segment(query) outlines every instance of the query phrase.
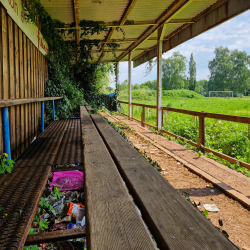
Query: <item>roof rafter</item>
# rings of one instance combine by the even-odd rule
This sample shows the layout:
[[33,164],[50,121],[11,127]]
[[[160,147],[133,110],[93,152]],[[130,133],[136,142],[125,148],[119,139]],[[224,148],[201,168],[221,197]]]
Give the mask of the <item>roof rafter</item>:
[[79,0],[73,0],[74,14],[75,19],[76,31],[76,41],[78,45],[80,42],[80,25],[79,27],[80,22],[79,7]]
[[116,60],[116,61],[120,61],[123,58],[130,52],[132,51],[137,47],[143,42],[149,38],[154,32],[166,22],[167,22],[174,18],[175,14],[176,15],[182,10],[186,7],[192,2],[195,0],[175,0],[158,18],[156,21],[156,25],[153,26],[146,29],[140,36],[136,42],[135,42],[130,46],[129,47],[126,52],[122,53]]
[[[217,2],[216,3],[209,7],[201,13],[195,17],[191,20],[193,22],[187,23],[183,25],[179,28],[164,38],[164,40],[168,40],[172,37],[178,33],[182,30],[191,25],[191,24],[196,22],[205,15],[206,15],[223,4],[229,0],[221,0]],[[152,50],[156,48],[156,46],[153,46],[151,47],[135,57],[133,60],[137,60],[140,57]]]
[[[155,23],[151,21],[144,21],[140,22],[136,22],[129,24],[124,24],[123,27],[138,26],[144,26],[155,25]],[[191,23],[195,23],[190,19],[173,19],[168,22],[168,24],[180,24]],[[111,27],[118,27],[122,25],[118,24],[116,25],[112,23],[103,23],[105,24],[100,24],[100,26]],[[59,30],[76,29],[81,29],[81,27],[65,27],[61,28],[54,28]],[[89,28],[93,26],[90,26],[86,28]]]
[[[137,1],[138,0],[130,0],[119,22],[119,25],[122,26],[123,26],[128,17],[128,16],[131,12],[135,5]],[[110,39],[115,30],[115,27],[111,27],[105,39],[106,41]],[[107,42],[106,42],[102,45],[102,49],[101,47],[100,52],[102,52],[102,53],[98,60],[98,64],[100,62],[104,55],[104,52],[103,51],[105,46]]]

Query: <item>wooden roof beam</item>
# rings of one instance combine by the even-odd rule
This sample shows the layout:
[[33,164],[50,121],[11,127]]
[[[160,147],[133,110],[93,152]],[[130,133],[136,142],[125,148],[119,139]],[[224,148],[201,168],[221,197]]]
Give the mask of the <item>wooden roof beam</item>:
[[[132,10],[135,5],[137,1],[138,0],[130,0],[119,22],[120,27],[121,26],[124,25],[124,24]],[[115,27],[111,27],[108,33],[108,34],[105,39],[106,41],[109,40],[113,34],[115,30]],[[106,44],[106,42],[102,45],[102,46],[100,50],[101,53],[102,51],[102,53],[98,60],[98,64],[100,62],[104,55],[104,52],[103,51]]]
[[[201,13],[192,19],[190,23],[186,23],[182,26],[164,38],[164,40],[168,40],[175,35],[181,31],[199,20],[199,19],[208,14],[228,1],[229,0],[220,0],[213,5],[209,7]],[[142,53],[136,56],[133,60],[136,60],[142,56],[150,51],[155,49],[156,47],[156,45],[146,50]]]
[[80,42],[80,25],[79,27],[80,22],[79,9],[79,0],[73,0],[74,13],[76,28],[75,26],[76,30],[76,41],[78,45]]
[[192,2],[195,0],[175,0],[158,18],[156,21],[156,25],[150,27],[144,31],[138,39],[138,41],[133,43],[128,49],[127,52],[122,53],[116,60],[116,61],[120,61],[123,58],[130,52],[132,51],[137,47],[143,42],[149,38],[155,31],[165,23],[170,21],[172,19],[181,11],[185,8]]
[[[125,27],[126,26],[146,26],[155,25],[155,23],[151,21],[143,21],[141,22],[136,22],[129,24],[125,24],[121,26]],[[195,23],[192,20],[188,19],[173,19],[168,22],[168,24],[180,24],[191,23]],[[121,25],[119,24],[116,25],[112,23],[103,23],[105,24],[100,24],[100,26],[111,27],[120,27]],[[65,27],[61,28],[54,28],[60,30],[77,29],[81,29],[81,27]],[[88,28],[93,27],[91,26],[87,27]]]

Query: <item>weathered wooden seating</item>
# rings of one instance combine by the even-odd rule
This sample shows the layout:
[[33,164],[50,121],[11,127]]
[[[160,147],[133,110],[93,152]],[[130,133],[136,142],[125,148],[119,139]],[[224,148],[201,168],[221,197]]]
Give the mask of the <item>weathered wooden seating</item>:
[[[145,159],[145,158],[132,147],[110,126],[98,115],[91,115],[92,118],[118,169],[136,203],[142,212],[142,216],[154,237],[160,249],[182,250],[185,249],[213,249],[222,250],[237,249],[237,247],[233,244],[217,229],[195,208],[174,189]],[[88,202],[94,202],[89,195],[93,192],[98,182],[93,179],[91,175],[86,175],[87,183],[93,184],[86,187]],[[97,152],[95,156],[88,155],[92,166],[102,172],[104,167],[97,162],[103,156]],[[98,233],[102,234],[101,230],[95,227],[90,223],[96,223],[103,218],[97,213],[95,219],[89,221],[91,230],[93,230],[92,234]],[[105,186],[99,192],[106,194],[107,190]],[[108,201],[103,200],[103,202],[100,206],[106,206]],[[95,138],[92,138],[91,142],[95,144]],[[88,211],[90,216],[93,211]],[[96,147],[92,147],[94,152]],[[134,225],[130,225],[131,230]]]
[[81,119],[84,160],[85,186],[86,208],[86,230],[88,247],[92,250],[111,249],[139,249],[143,250],[150,249],[156,249],[154,244],[139,214],[136,209],[116,166],[106,147],[85,108],[81,106]]

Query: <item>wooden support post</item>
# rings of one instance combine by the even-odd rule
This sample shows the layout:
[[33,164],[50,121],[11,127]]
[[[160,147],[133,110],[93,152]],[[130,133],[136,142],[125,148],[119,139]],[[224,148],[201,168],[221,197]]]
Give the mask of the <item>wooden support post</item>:
[[158,33],[157,50],[157,104],[156,119],[157,117],[156,125],[159,131],[160,129],[161,131],[162,123],[162,108],[161,110],[162,102],[162,45],[166,26],[164,25],[158,29]]
[[116,73],[115,71],[116,79],[116,84],[115,82],[116,86],[116,91],[118,89],[119,83],[119,62],[116,62]]
[[142,109],[141,118],[141,126],[144,127],[145,127],[145,108],[143,105]]
[[128,84],[129,100],[129,118],[131,121],[132,113],[132,106],[131,104],[132,100],[131,85],[131,64],[132,56],[132,52],[129,53],[128,69]]
[[164,123],[163,110],[161,110],[161,117],[162,115],[161,120],[161,128],[163,128]]
[[199,116],[199,137],[197,141],[198,145],[197,147],[199,151],[200,149],[202,144],[202,146],[205,146],[205,120],[204,116]]

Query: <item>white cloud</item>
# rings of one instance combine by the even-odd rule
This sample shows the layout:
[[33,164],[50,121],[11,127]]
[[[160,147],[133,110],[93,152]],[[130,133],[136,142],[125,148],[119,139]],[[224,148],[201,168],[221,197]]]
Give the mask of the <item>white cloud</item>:
[[[250,55],[250,27],[249,23],[250,17],[250,11],[244,13],[239,16],[234,18],[215,28],[202,34],[197,37],[182,44],[168,52],[162,55],[164,59],[172,55],[173,52],[178,50],[178,51],[189,59],[192,52],[197,65],[197,80],[204,79],[208,79],[209,74],[208,65],[208,61],[213,59],[214,55],[214,51],[215,47],[223,46],[227,46],[231,50],[233,49],[244,50]],[[132,69],[132,83],[142,83],[148,80],[156,79],[156,67],[154,67],[151,73],[146,77],[144,77],[146,69],[144,64]],[[128,78],[128,62],[120,62],[120,71],[119,78],[121,82]],[[114,83],[111,84],[114,86]]]

